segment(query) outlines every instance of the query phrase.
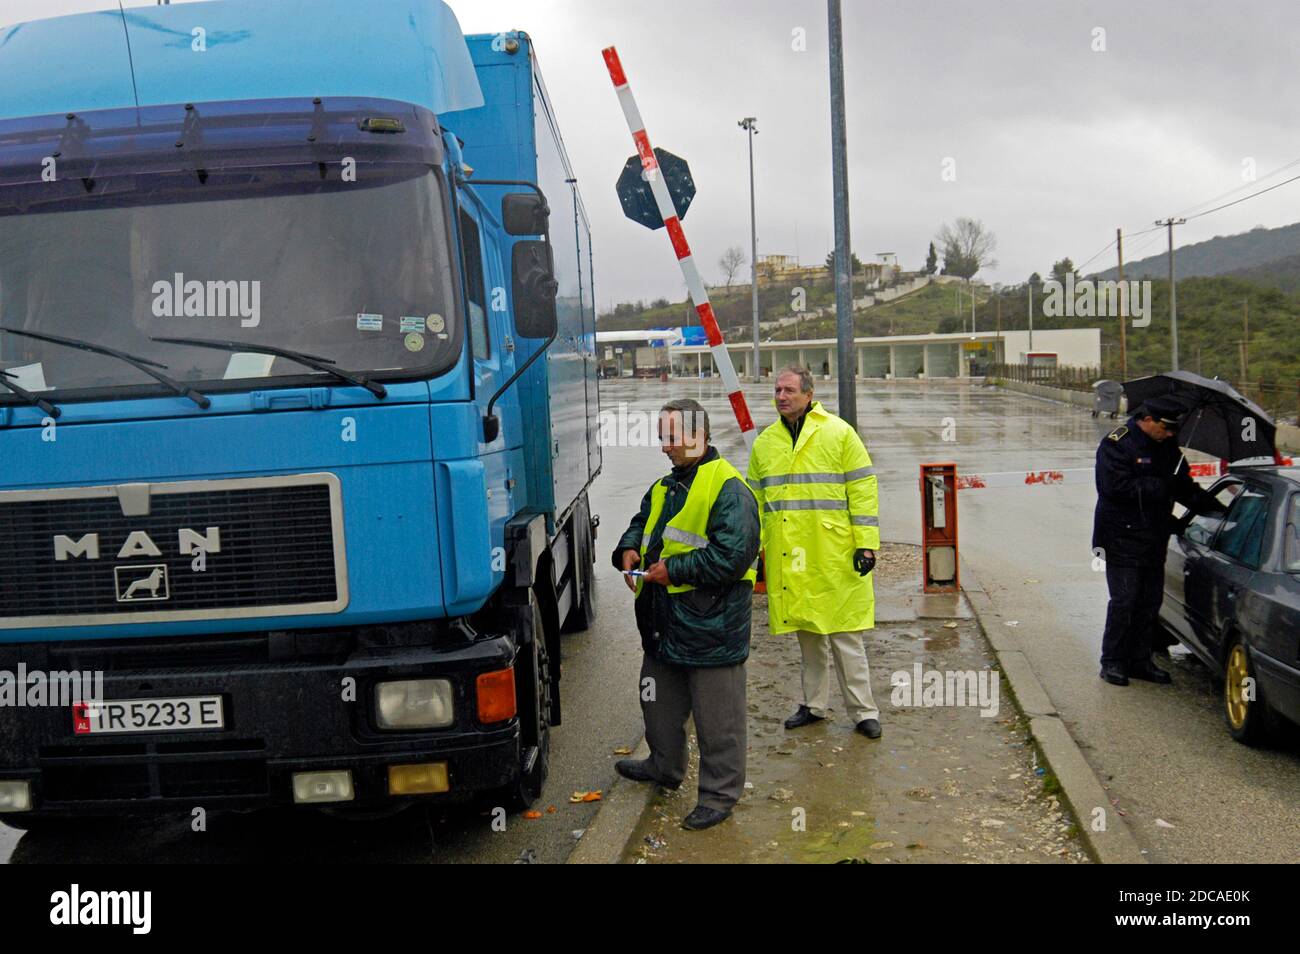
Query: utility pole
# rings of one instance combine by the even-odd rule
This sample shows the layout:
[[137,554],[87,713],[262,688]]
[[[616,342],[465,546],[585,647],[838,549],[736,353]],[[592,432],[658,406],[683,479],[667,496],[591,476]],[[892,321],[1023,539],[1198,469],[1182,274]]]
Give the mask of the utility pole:
[[835,275],[836,297],[839,416],[853,428],[857,428],[853,320],[852,310],[850,233],[846,149],[846,132],[841,11],[840,0],[828,0],[829,53],[835,244]]
[[996,341],[994,351],[994,363],[1003,363],[1003,358],[998,356],[998,352],[1001,348],[1001,295],[999,289],[996,294]]
[[759,351],[759,312],[757,278],[756,229],[756,214],[753,151],[753,137],[758,131],[756,127],[756,117],[745,117],[737,125],[746,130],[748,138],[751,209],[751,286],[753,349],[753,366],[755,381],[761,380],[761,367]]
[[1127,305],[1128,295],[1124,284],[1122,242],[1122,229],[1117,228],[1118,280],[1121,291],[1119,295],[1120,309],[1120,332],[1119,336],[1120,354],[1120,375],[1121,381],[1127,377],[1127,352],[1126,347]]
[[1177,328],[1177,312],[1174,255],[1173,226],[1184,224],[1187,219],[1171,217],[1162,221],[1156,221],[1154,225],[1167,227],[1168,233],[1169,282],[1172,367],[1175,371],[1179,369],[1179,352]]
[[975,310],[976,306],[975,295],[972,276],[970,282],[971,298],[971,333],[974,334],[976,330],[975,326],[976,322],[976,317]]
[[1028,350],[1032,352],[1033,348],[1033,292],[1032,281],[1027,282],[1028,292]]
[[1248,375],[1248,338],[1249,334],[1248,315],[1248,299],[1243,299],[1243,338],[1239,342],[1240,374],[1239,389],[1243,395],[1246,394]]

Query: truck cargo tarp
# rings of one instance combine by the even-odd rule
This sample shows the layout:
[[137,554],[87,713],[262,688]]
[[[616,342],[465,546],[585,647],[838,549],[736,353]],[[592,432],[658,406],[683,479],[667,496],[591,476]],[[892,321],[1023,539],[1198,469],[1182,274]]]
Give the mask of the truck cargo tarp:
[[0,119],[90,110],[178,103],[321,96],[373,97],[417,104],[437,114],[478,107],[484,100],[456,15],[440,0],[334,0],[217,0],[204,2],[78,14],[0,28]]

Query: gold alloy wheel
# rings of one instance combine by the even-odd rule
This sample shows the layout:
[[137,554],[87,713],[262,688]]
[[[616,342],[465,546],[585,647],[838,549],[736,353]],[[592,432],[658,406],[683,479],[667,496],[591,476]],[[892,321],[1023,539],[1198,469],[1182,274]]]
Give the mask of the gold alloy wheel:
[[1245,681],[1249,676],[1248,662],[1244,645],[1239,642],[1233,646],[1227,662],[1225,681],[1225,698],[1227,717],[1232,728],[1239,731],[1245,725],[1250,703],[1244,690]]

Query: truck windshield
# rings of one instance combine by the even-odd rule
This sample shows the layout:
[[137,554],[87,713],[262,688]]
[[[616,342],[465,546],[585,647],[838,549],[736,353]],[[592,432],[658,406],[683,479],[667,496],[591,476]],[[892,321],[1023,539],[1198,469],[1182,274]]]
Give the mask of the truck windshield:
[[[444,199],[439,180],[429,166],[375,163],[359,167],[351,181],[341,181],[337,164],[322,177],[323,165],[232,172],[135,174],[90,184],[86,202],[54,211],[5,209],[0,221],[0,326],[79,339],[161,363],[170,377],[210,391],[247,387],[251,379],[316,377],[333,384],[337,379],[277,355],[202,348],[153,340],[182,337],[239,342],[324,356],[341,367],[383,378],[426,376],[449,368],[459,349]],[[158,385],[133,365],[101,355],[0,331],[0,366],[9,381],[47,398]],[[17,399],[0,388],[0,403]]]

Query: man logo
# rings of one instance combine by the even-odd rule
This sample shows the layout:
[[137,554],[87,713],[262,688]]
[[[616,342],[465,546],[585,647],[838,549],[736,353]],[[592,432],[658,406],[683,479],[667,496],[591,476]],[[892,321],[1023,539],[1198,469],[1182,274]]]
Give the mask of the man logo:
[[170,598],[168,583],[167,569],[165,565],[142,565],[140,566],[119,566],[114,568],[117,598],[118,603],[144,601],[164,601]]

